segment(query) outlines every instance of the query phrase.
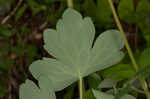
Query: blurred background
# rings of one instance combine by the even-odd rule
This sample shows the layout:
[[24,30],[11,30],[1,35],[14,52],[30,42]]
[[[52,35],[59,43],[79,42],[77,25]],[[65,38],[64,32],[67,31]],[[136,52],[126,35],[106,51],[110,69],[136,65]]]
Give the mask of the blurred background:
[[[56,22],[61,16],[63,12],[67,7],[67,0],[0,0],[0,61],[0,99],[18,99],[19,85],[21,84],[28,78],[32,80],[37,83],[31,74],[28,69],[29,65],[35,60],[39,59],[44,56],[53,57],[43,49],[43,39],[42,41],[43,30],[47,28],[55,28]],[[143,61],[144,66],[150,66],[150,61],[149,63],[150,55],[150,4],[150,0],[112,0],[115,6],[120,19],[124,29],[126,33],[127,38],[133,50],[135,57],[137,61]],[[73,7],[78,11],[85,17],[87,16],[91,17],[95,25],[96,31],[96,37],[102,32],[108,29],[117,29],[110,9],[107,0],[73,0]],[[116,66],[100,72],[98,72],[99,77],[97,79],[97,74],[94,74],[86,78],[85,79],[85,86],[87,90],[86,94],[88,98],[86,99],[94,99],[91,93],[91,88],[96,88],[99,83],[102,79],[112,77],[119,81],[121,87],[125,83],[127,79],[133,77],[134,71],[130,66],[131,64],[127,54],[126,55],[125,59],[118,64]],[[63,91],[57,93],[58,99],[75,99],[77,95],[77,86],[78,85],[74,84]],[[132,93],[140,99],[145,99],[144,95],[134,92]],[[149,76],[147,79],[148,85],[150,85],[149,80],[150,82]],[[139,68],[144,68],[143,66]],[[126,53],[126,50],[123,51]]]

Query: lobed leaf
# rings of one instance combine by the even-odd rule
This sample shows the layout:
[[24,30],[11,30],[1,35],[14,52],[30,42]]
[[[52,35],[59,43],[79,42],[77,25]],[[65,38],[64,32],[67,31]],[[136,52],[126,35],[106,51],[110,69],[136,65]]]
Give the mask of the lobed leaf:
[[40,88],[37,87],[32,81],[28,80],[26,80],[26,82],[20,86],[19,95],[20,95],[19,98],[22,99],[56,99],[56,97],[53,91],[53,87],[51,86],[50,85],[51,82],[47,79],[44,77],[40,77],[39,80],[39,84]]
[[82,18],[82,16],[76,11],[70,8],[68,8],[64,13],[62,17],[57,23],[56,30],[52,29],[48,29],[44,31],[44,43],[45,43],[44,47],[48,52],[49,53],[55,57],[57,59],[44,58],[41,60],[36,61],[30,66],[30,70],[34,76],[34,77],[38,78],[42,75],[48,77],[52,82],[55,91],[58,91],[63,89],[79,79],[89,75],[92,73],[96,72],[96,71],[104,69],[113,65],[120,61],[123,57],[124,56],[120,49],[123,48],[124,43],[120,34],[117,30],[109,30],[101,34],[97,39],[93,47],[92,46],[95,34],[95,29],[91,19],[87,17],[86,18]]

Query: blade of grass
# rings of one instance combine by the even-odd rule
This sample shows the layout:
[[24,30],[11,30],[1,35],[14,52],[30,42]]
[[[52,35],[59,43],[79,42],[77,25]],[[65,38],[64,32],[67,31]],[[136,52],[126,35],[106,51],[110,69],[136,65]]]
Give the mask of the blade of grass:
[[[108,0],[110,8],[111,8],[115,21],[118,28],[119,29],[124,41],[126,49],[127,49],[128,53],[134,68],[137,73],[139,70],[138,66],[136,62],[131,49],[127,40],[124,32],[121,24],[118,17],[114,6],[112,0]],[[148,89],[147,84],[144,78],[142,77],[139,78],[139,79],[143,88],[145,92],[145,94],[147,97],[147,99],[150,99],[150,94]]]

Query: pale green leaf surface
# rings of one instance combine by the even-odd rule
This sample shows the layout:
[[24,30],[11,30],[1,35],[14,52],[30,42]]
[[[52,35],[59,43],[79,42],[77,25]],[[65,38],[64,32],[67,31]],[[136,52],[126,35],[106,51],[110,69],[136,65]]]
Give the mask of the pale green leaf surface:
[[127,94],[128,95],[124,95],[123,97],[120,98],[123,99],[137,99],[135,97]]
[[114,99],[114,96],[100,91],[94,90],[93,89],[93,93],[96,99]]
[[[97,99],[115,99],[115,97],[113,95],[102,92],[101,91],[93,90],[93,93],[96,98]],[[123,96],[119,99],[137,99],[135,97],[127,94]]]
[[115,82],[115,80],[111,78],[106,78],[108,79],[104,79],[99,85],[98,88],[113,88],[111,87],[116,86],[117,82],[116,80]]
[[81,15],[77,12],[75,10],[68,8],[64,13],[62,19],[59,20],[56,27],[56,30],[50,29],[45,30],[44,33],[44,44],[45,42],[44,48],[52,55],[57,59],[53,59],[45,58],[43,60],[39,60],[30,65],[30,69],[33,75],[37,78],[41,75],[43,75],[47,76],[52,80],[54,87],[55,91],[58,91],[63,89],[79,79],[79,78],[87,76],[92,73],[97,71],[108,67],[113,65],[120,61],[123,57],[123,53],[119,50],[124,46],[123,41],[119,32],[115,30],[110,30],[103,33],[102,33],[100,37],[98,37],[92,49],[92,45],[95,34],[95,29],[93,24],[90,18],[85,18],[83,19]]
[[40,88],[37,87],[32,81],[28,80],[26,80],[26,82],[20,86],[19,94],[19,96],[20,94],[19,99],[56,99],[55,92],[54,94],[53,88],[54,87],[50,86],[50,80],[49,80],[44,77],[40,77],[39,82],[39,84]]
[[74,74],[75,74],[73,70],[72,68],[71,70],[71,66],[69,66],[65,65],[58,61],[54,59],[48,58],[43,58],[43,60],[39,60],[35,62],[32,64],[31,65],[30,69],[32,73],[37,79],[41,76],[48,76],[50,78],[53,85],[55,91],[58,91],[65,88],[65,87],[70,85],[72,83],[78,79]]

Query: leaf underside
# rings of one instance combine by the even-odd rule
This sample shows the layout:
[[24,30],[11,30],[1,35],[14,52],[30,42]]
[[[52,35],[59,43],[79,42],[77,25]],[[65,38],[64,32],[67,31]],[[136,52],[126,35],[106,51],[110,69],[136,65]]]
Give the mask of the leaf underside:
[[45,76],[51,79],[55,91],[57,91],[62,90],[77,80],[97,71],[100,70],[104,69],[113,65],[120,61],[123,57],[124,56],[120,49],[123,48],[124,44],[120,34],[117,30],[110,30],[106,31],[99,36],[96,40],[93,46],[92,48],[92,46],[95,34],[95,30],[94,25],[92,21],[89,17],[82,18],[81,14],[74,10],[70,8],[68,8],[63,14],[62,18],[58,21],[56,26],[56,30],[52,29],[46,29],[44,32],[44,47],[48,53],[49,53],[55,57],[56,57],[56,59],[46,58],[33,62],[30,67],[30,70],[34,76],[37,80],[40,76]]
[[40,88],[37,87],[32,81],[28,80],[27,79],[25,83],[21,85],[19,92],[19,96],[20,94],[19,98],[22,99],[56,99],[56,97],[54,91],[51,89],[53,89],[51,84],[51,87],[50,84],[51,83],[49,79],[48,81],[48,79],[44,77],[40,77],[39,80],[39,86]]

